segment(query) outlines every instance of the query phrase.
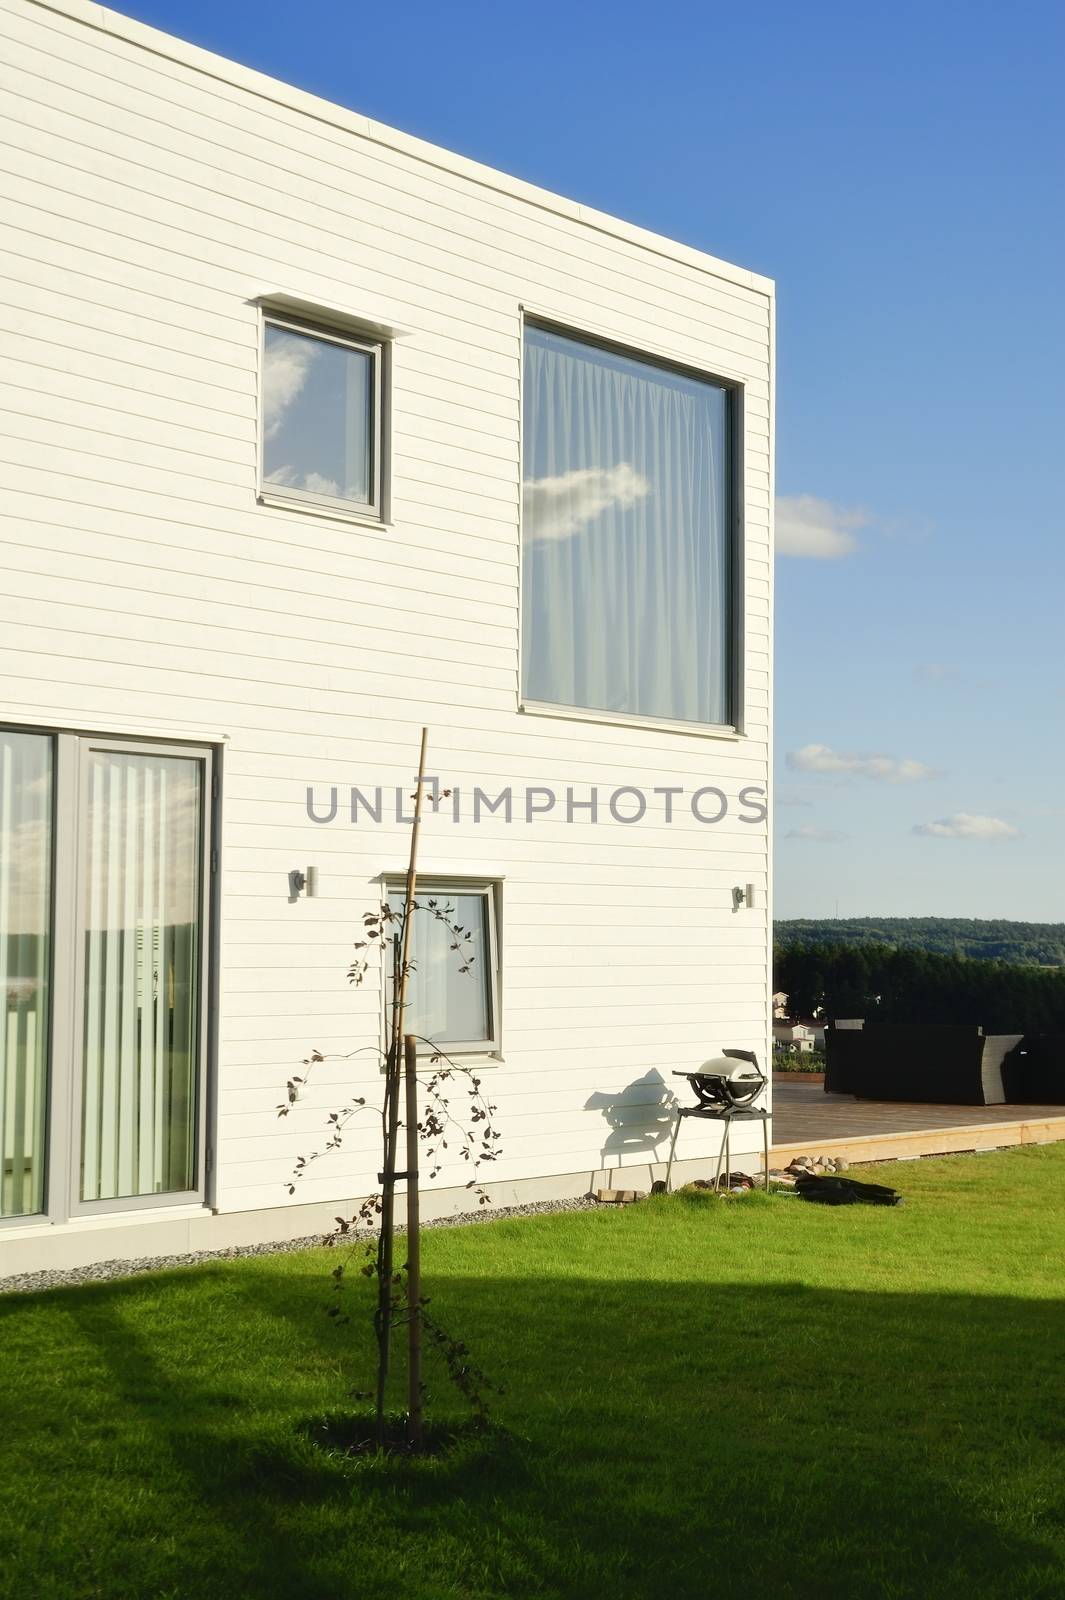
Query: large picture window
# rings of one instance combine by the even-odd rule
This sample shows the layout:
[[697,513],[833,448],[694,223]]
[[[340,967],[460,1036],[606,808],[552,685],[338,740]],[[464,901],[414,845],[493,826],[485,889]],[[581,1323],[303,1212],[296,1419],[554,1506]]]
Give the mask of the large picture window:
[[0,974],[6,1006],[0,1044],[0,1217],[52,1216],[197,1197],[203,1192],[206,981],[211,751],[192,747],[0,729]]
[[525,326],[523,410],[523,697],[526,702],[623,716],[730,727],[735,723],[733,669],[735,647],[733,493],[734,396],[729,387],[537,325]]

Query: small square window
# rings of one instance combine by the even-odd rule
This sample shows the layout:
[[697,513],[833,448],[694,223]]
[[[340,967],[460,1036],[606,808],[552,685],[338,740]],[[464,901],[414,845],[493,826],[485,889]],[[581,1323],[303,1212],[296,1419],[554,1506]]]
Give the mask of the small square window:
[[261,384],[260,498],[288,501],[323,510],[333,509],[378,520],[382,514],[381,428],[383,344],[312,328],[266,316],[264,320]]
[[[499,998],[495,890],[493,884],[439,880],[419,880],[415,900],[416,908],[411,933],[411,960],[403,1032],[418,1035],[421,1050],[437,1046],[449,1053],[492,1052],[499,1050]],[[392,945],[386,937],[386,1004],[390,1010],[392,997]],[[387,898],[394,912],[403,912],[404,889],[390,885]],[[391,924],[391,933],[401,936],[401,921]]]

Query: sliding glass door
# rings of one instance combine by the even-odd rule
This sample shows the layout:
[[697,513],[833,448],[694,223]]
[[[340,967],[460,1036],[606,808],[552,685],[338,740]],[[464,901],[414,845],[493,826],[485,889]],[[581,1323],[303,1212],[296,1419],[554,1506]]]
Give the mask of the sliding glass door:
[[208,877],[213,758],[209,749],[0,728],[0,1111],[0,1220],[40,1216],[61,1220],[80,1211],[100,1211],[193,1199],[204,1193]]
[[198,759],[99,747],[89,751],[85,774],[84,841],[84,1029],[82,1087],[80,1199],[94,1201],[189,1191],[195,1186],[197,1094],[200,1050],[203,767]]
[[50,1024],[53,814],[53,742],[48,735],[0,729],[0,993],[3,997],[0,1024],[0,1218],[38,1214],[44,1206],[45,1127]]

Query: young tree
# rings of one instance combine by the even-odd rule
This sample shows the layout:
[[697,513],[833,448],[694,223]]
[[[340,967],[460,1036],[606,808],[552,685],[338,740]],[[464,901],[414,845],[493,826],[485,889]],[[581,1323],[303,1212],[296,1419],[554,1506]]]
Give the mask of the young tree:
[[[355,1248],[371,1232],[361,1273],[378,1281],[374,1318],[377,1354],[373,1428],[378,1449],[387,1443],[387,1404],[394,1328],[405,1323],[408,1335],[406,1434],[412,1448],[420,1448],[423,1439],[422,1332],[444,1358],[450,1377],[483,1418],[487,1378],[471,1360],[467,1345],[452,1338],[428,1312],[428,1300],[421,1291],[419,1146],[430,1162],[429,1181],[438,1176],[448,1134],[457,1135],[457,1151],[473,1172],[465,1187],[475,1193],[480,1206],[490,1202],[478,1176],[481,1166],[498,1158],[500,1136],[491,1121],[496,1108],[482,1094],[480,1079],[406,1028],[409,980],[417,965],[412,936],[416,917],[422,912],[444,927],[461,973],[469,973],[476,960],[472,932],[455,923],[453,906],[436,898],[416,899],[418,851],[426,783],[427,730],[423,728],[408,863],[401,907],[385,902],[363,916],[363,938],[357,942],[348,981],[360,986],[376,959],[391,973],[388,1039],[383,1058],[382,1159],[378,1191],[364,1200],[352,1218],[339,1217],[327,1243],[353,1237]],[[365,1097],[354,1097],[328,1117],[329,1136],[322,1148],[298,1158],[287,1189],[291,1195],[312,1162],[341,1147],[348,1123],[369,1108]],[[407,1184],[407,1258],[398,1272],[395,1265],[395,1200],[397,1181]],[[306,1072],[289,1080],[277,1115],[286,1117],[306,1087],[313,1065],[328,1058],[315,1049],[304,1063]],[[428,1045],[430,1074],[423,1084],[424,1108],[419,1114],[418,1044]],[[468,1126],[451,1113],[450,1093],[464,1079]],[[332,1269],[333,1288],[339,1293],[345,1276],[345,1262]],[[398,1171],[400,1126],[405,1128],[406,1168]],[[341,1318],[340,1301],[334,1300],[329,1314]],[[401,1088],[404,1092],[404,1120],[400,1114]]]

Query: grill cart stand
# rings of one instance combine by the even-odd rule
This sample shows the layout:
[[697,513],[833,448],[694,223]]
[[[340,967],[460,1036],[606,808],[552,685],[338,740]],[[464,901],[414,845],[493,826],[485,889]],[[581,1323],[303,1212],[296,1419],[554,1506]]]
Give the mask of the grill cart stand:
[[[768,1128],[770,1112],[751,1103],[761,1092],[767,1082],[752,1052],[725,1050],[724,1056],[732,1059],[707,1062],[699,1072],[673,1074],[688,1079],[699,1102],[694,1106],[678,1107],[671,1142],[665,1181],[665,1192],[670,1192],[672,1168],[681,1120],[688,1116],[716,1121],[722,1123],[722,1136],[714,1176],[714,1188],[718,1188],[723,1164],[727,1183],[731,1176],[731,1128],[733,1121],[761,1121],[763,1128],[764,1187],[769,1190],[769,1159]],[[743,1072],[732,1066],[735,1059],[750,1062],[754,1071]]]

